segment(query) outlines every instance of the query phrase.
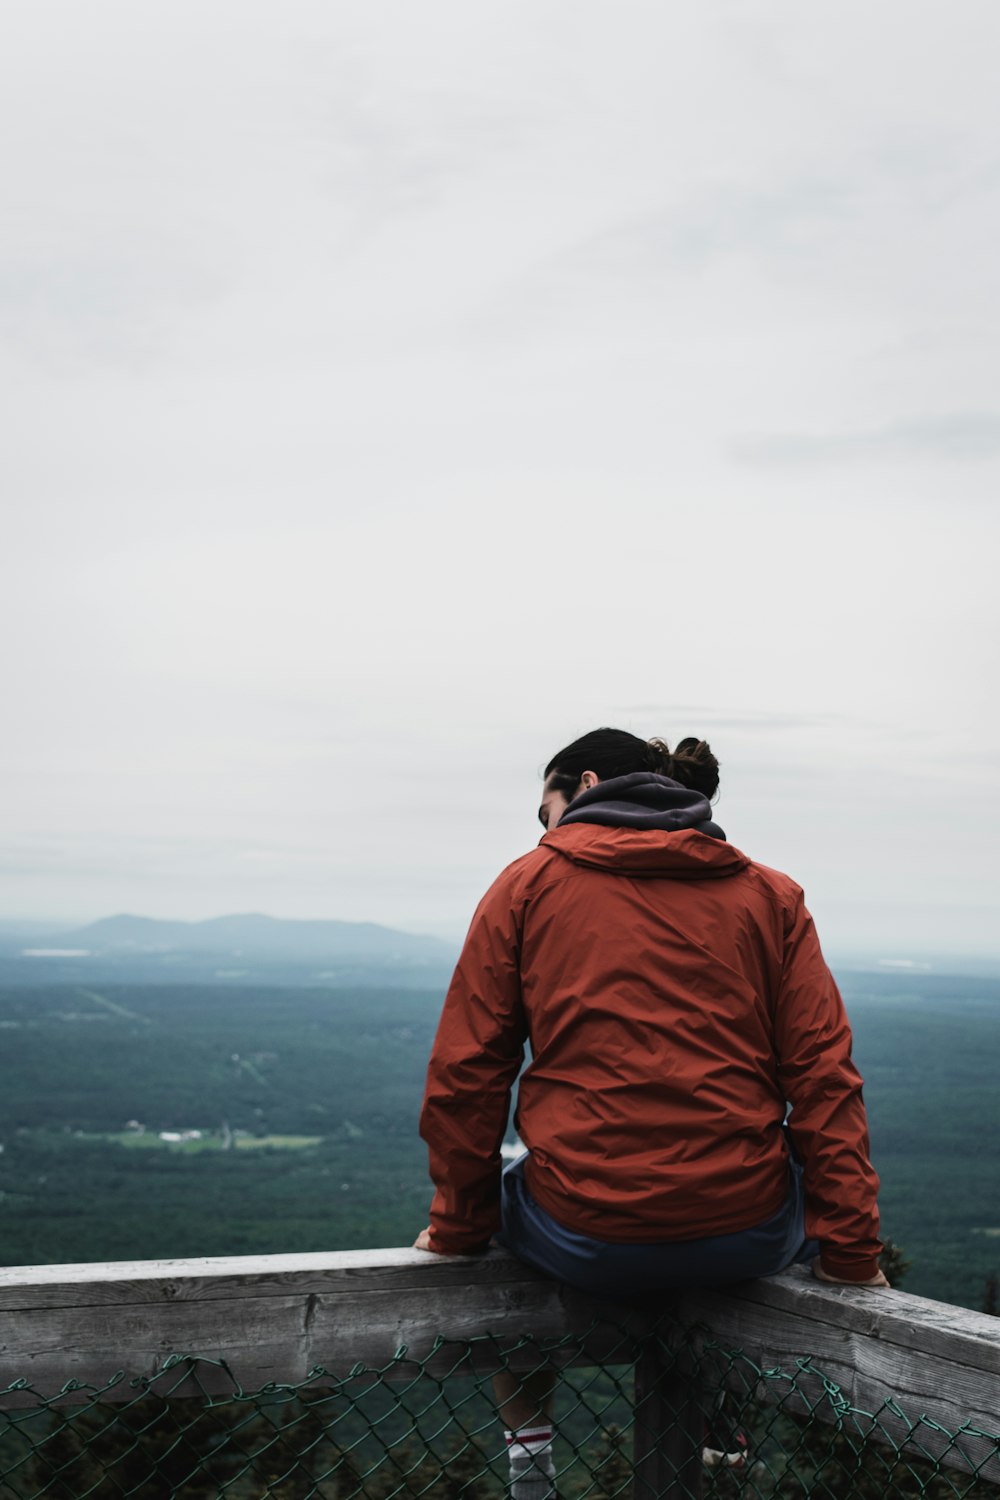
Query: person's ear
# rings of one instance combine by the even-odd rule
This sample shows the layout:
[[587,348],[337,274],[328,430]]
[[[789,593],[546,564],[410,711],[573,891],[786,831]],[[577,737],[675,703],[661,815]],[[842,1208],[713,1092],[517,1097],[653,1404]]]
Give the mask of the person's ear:
[[598,784],[600,779],[595,772],[586,769],[582,774],[580,783],[583,790],[589,790],[593,787]]

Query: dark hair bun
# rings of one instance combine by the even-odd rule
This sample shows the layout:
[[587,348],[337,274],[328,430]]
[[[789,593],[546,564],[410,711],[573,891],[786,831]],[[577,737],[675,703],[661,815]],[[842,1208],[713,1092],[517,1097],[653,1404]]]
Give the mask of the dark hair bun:
[[647,756],[649,769],[669,777],[709,798],[715,795],[719,786],[719,764],[706,741],[690,737],[681,740],[672,753],[664,740],[654,737],[648,741]]
[[593,771],[601,781],[646,771],[668,776],[710,798],[717,792],[719,783],[719,766],[707,742],[691,737],[682,740],[672,754],[665,740],[655,738],[645,741],[629,732],[604,726],[581,737],[563,749],[547,763],[544,774],[551,787],[565,792],[568,797],[576,796],[584,771]]

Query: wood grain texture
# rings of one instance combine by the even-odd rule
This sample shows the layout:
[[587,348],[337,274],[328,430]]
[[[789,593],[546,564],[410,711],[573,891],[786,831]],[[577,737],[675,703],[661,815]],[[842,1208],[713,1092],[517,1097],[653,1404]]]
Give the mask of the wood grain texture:
[[756,1369],[766,1373],[755,1385],[759,1399],[799,1415],[811,1411],[825,1422],[837,1422],[846,1405],[874,1421],[847,1419],[848,1431],[864,1430],[900,1445],[912,1433],[925,1452],[959,1468],[981,1468],[982,1476],[1000,1484],[1000,1466],[995,1443],[966,1434],[956,1446],[948,1435],[968,1425],[994,1435],[1000,1432],[1000,1319],[897,1292],[825,1286],[799,1270],[722,1292],[703,1292],[681,1299],[674,1308],[681,1325],[704,1324],[724,1353],[742,1355],[731,1367],[727,1383],[744,1390]]
[[[271,1382],[299,1383],[317,1366],[342,1379],[360,1362],[378,1368],[390,1366],[396,1379],[412,1378],[418,1363],[437,1375],[449,1372],[460,1359],[486,1373],[505,1363],[528,1369],[538,1364],[537,1348],[515,1349],[527,1333],[536,1340],[568,1339],[555,1363],[631,1363],[635,1347],[620,1325],[603,1323],[600,1308],[504,1255],[446,1259],[421,1252],[379,1252],[325,1257],[244,1258],[212,1262],[121,1263],[122,1279],[114,1279],[115,1265],[87,1268],[91,1275],[67,1276],[65,1267],[40,1268],[34,1281],[21,1272],[0,1289],[0,1386],[25,1377],[41,1392],[57,1391],[68,1379],[103,1385],[114,1371],[152,1379],[177,1355],[198,1355],[223,1362],[246,1390]],[[214,1392],[231,1389],[232,1377],[206,1368],[201,1375]],[[135,1392],[121,1384],[111,1399],[129,1399]]]
[[[500,1250],[483,1257],[441,1257],[410,1249],[318,1255],[223,1258],[0,1270],[0,1388],[23,1378],[48,1397],[71,1379],[103,1386],[116,1371],[124,1374],[109,1399],[132,1399],[131,1378],[157,1376],[176,1355],[198,1355],[226,1363],[225,1368],[199,1367],[200,1386],[222,1395],[237,1381],[247,1391],[272,1382],[299,1383],[318,1367],[341,1379],[360,1364],[387,1371],[386,1378],[411,1378],[418,1363],[440,1375],[460,1365],[486,1374],[506,1359],[522,1369],[538,1364],[537,1352],[524,1338],[563,1340],[555,1364],[624,1363],[635,1359],[653,1307],[629,1311],[590,1300],[540,1276]],[[762,1398],[800,1411],[809,1403],[824,1421],[838,1420],[837,1388],[853,1408],[879,1416],[885,1431],[898,1442],[919,1418],[954,1432],[968,1422],[991,1433],[1000,1428],[1000,1320],[900,1293],[828,1286],[796,1271],[723,1291],[686,1294],[661,1304],[666,1345],[706,1342],[702,1327],[725,1355],[731,1383],[753,1382]],[[963,1455],[926,1424],[921,1437],[928,1450],[966,1468],[988,1457],[991,1445],[966,1438]],[[1000,1465],[993,1457],[984,1473],[1000,1482]],[[24,1405],[25,1397],[12,1392],[1,1400]],[[883,1409],[891,1398],[906,1416]]]

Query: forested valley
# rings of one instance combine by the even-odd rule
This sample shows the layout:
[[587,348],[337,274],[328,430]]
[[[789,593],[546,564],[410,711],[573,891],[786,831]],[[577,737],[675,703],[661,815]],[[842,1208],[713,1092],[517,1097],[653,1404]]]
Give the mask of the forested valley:
[[[409,1244],[425,1223],[430,1191],[417,1121],[425,1065],[440,1008],[441,990],[225,984],[10,985],[0,990],[4,1085],[0,1113],[0,1261],[6,1265],[348,1249]],[[1000,982],[984,978],[848,973],[838,975],[851,1014],[872,1128],[874,1158],[881,1175],[883,1227],[911,1262],[905,1289],[972,1307],[982,1307],[989,1278],[1000,1266],[1000,1200],[996,1182],[1000,1143],[995,1074],[1000,1038]]]

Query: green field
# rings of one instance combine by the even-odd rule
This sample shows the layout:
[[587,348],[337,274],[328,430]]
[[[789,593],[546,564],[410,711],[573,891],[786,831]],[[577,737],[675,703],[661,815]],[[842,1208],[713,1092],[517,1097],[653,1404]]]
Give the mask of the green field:
[[[188,1154],[208,1151],[268,1149],[295,1150],[318,1146],[322,1141],[322,1136],[288,1135],[271,1135],[255,1136],[241,1131],[228,1138],[220,1131],[200,1130],[196,1128],[190,1137],[187,1132],[164,1132],[123,1130],[115,1132],[73,1132],[76,1139],[104,1142],[122,1146],[128,1149],[149,1149]],[[173,1139],[173,1135],[180,1135],[181,1139]]]

